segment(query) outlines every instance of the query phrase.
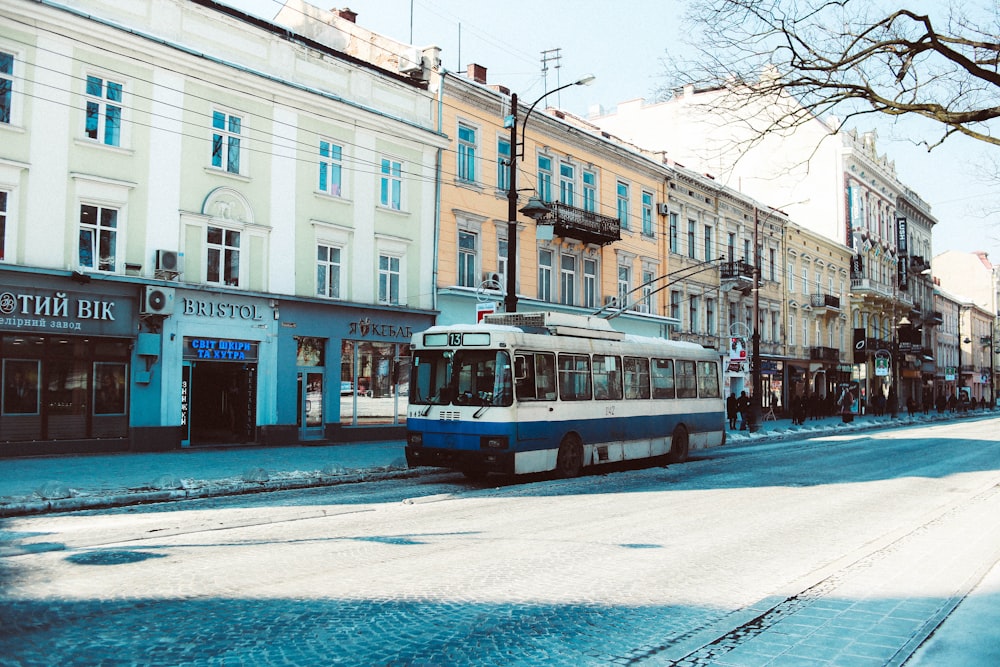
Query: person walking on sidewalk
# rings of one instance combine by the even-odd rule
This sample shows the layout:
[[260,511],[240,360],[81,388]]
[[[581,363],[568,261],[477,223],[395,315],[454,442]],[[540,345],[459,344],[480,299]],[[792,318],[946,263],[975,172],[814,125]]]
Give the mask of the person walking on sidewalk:
[[738,415],[738,401],[736,397],[735,392],[731,392],[730,396],[727,398],[726,405],[727,416],[730,430],[736,430],[736,423]]

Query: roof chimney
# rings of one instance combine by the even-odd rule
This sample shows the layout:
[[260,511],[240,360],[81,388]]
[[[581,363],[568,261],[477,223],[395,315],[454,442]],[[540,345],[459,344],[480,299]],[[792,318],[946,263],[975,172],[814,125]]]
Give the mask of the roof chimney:
[[481,65],[475,64],[474,63],[467,66],[467,77],[480,84],[486,84],[487,80],[487,68]]
[[342,9],[335,8],[331,11],[340,18],[352,23],[356,23],[357,13],[346,7]]

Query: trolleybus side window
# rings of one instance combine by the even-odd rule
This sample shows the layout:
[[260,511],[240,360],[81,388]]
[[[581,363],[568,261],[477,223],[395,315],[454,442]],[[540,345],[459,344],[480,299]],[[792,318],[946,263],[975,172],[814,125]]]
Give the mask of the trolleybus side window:
[[652,395],[654,399],[675,398],[674,377],[674,364],[672,360],[666,359],[653,359],[651,368],[652,388]]
[[451,386],[451,363],[453,356],[453,351],[427,350],[414,354],[413,365],[411,373],[411,386],[409,394],[409,402],[415,404],[434,404],[441,405],[450,403],[452,398]]
[[720,397],[720,391],[717,364],[711,361],[698,361],[698,375],[697,379],[698,387],[698,395],[702,398],[716,398]]
[[555,355],[551,353],[523,353],[516,357],[516,392],[518,400],[555,400]]
[[592,396],[591,386],[590,357],[584,354],[559,354],[558,361],[559,394],[561,399],[569,401],[580,400],[589,400]]
[[625,357],[624,361],[625,399],[650,399],[650,371],[649,360],[645,358]]
[[593,375],[594,397],[599,400],[621,400],[623,395],[622,384],[622,370],[621,357],[615,356],[595,355],[593,357]]
[[697,386],[696,363],[692,360],[677,360],[677,398],[697,398]]

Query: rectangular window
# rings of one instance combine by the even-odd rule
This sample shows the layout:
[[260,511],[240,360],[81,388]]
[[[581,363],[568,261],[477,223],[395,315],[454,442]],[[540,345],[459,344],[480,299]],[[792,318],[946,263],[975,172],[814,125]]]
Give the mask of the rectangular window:
[[402,166],[400,162],[387,158],[381,158],[380,195],[380,205],[395,210],[401,210],[402,188]]
[[317,249],[317,281],[316,294],[323,297],[336,298],[341,298],[341,248],[318,244]]
[[589,171],[583,171],[583,209],[590,212],[596,212],[597,176],[595,172]]
[[792,293],[796,290],[794,277],[795,278],[793,266],[789,263],[786,267],[787,279],[786,278],[788,292]]
[[653,225],[653,215],[654,211],[653,198],[653,194],[647,191],[643,191],[641,195],[642,203],[642,234],[646,236],[653,236],[654,232]]
[[400,302],[400,258],[395,256],[379,255],[379,271],[378,275],[379,293],[378,297],[379,303],[383,304],[398,305]]
[[511,149],[509,139],[499,138],[497,146],[497,189],[505,191],[509,190],[510,184]]
[[631,267],[624,265],[618,265],[618,303],[619,307],[625,307],[629,300],[629,296],[631,292]]
[[710,335],[715,335],[717,332],[717,319],[716,303],[715,299],[705,299],[705,321],[706,333]]
[[0,261],[6,260],[6,233],[8,210],[8,202],[9,192],[0,190]]
[[810,289],[808,277],[808,269],[803,267],[802,272],[802,292],[804,296],[810,294]]
[[700,297],[696,296],[691,296],[689,299],[689,321],[690,325],[689,330],[694,333],[700,333],[700,320],[699,316],[700,302]]
[[80,268],[103,271],[115,271],[117,266],[117,219],[118,213],[117,209],[81,204],[79,227],[79,237],[78,258]]
[[597,262],[593,259],[584,259],[583,264],[583,301],[582,306],[586,308],[596,308],[598,295],[597,284]]
[[670,292],[670,317],[676,320],[680,321],[681,313],[680,315],[681,293],[675,289]]
[[698,380],[696,370],[696,362],[689,360],[680,360],[676,362],[677,370],[677,398],[697,398],[697,384]]
[[575,206],[575,170],[573,166],[565,163],[560,163],[560,202],[569,206]]
[[738,323],[738,317],[737,304],[729,301],[728,308],[728,320],[731,330],[733,325]]
[[645,312],[655,312],[654,305],[654,297],[653,293],[654,289],[654,276],[652,270],[644,270],[642,273],[642,299],[641,303],[645,306]]
[[753,259],[751,255],[751,244],[750,240],[744,240],[743,253],[743,260],[748,263],[752,263]]
[[590,357],[585,354],[558,354],[558,370],[559,392],[561,400],[571,401],[582,400],[588,400],[592,399],[590,365]]
[[207,230],[207,261],[206,282],[230,286],[238,286],[240,269],[240,232],[217,227],[209,226]]
[[640,358],[626,357],[624,360],[624,380],[625,386],[624,390],[626,399],[650,399],[650,369],[649,360],[645,358]]
[[501,276],[501,280],[506,289],[507,272],[508,266],[508,245],[506,237],[498,237],[497,262],[497,273]]
[[593,359],[593,376],[594,398],[598,400],[621,400],[623,395],[621,358],[617,356],[609,356],[594,354]]
[[553,176],[552,169],[552,159],[541,154],[538,158],[538,166],[537,189],[538,195],[543,202],[552,202],[552,180]]
[[772,337],[774,341],[779,341],[781,336],[779,330],[779,312],[771,312],[771,331]]
[[515,385],[516,397],[520,400],[556,400],[556,374],[555,355],[550,353],[526,353],[515,358],[516,374],[518,378]]
[[679,253],[679,216],[675,213],[670,213],[669,218],[669,251],[675,253]]
[[652,394],[652,398],[657,399],[675,399],[674,364],[672,360],[664,359],[653,359],[651,366]]
[[567,305],[574,305],[576,301],[575,290],[575,285],[577,269],[577,257],[570,255],[562,255],[560,261],[560,303]]
[[795,315],[789,315],[788,340],[788,344],[792,346],[796,346],[796,338],[795,334],[796,328]]
[[241,173],[240,168],[241,139],[242,131],[242,118],[219,111],[214,111],[212,118],[213,136],[212,143],[212,167],[224,169],[228,172],[237,174]]
[[553,266],[553,253],[551,250],[543,249],[539,251],[538,270],[538,291],[537,293],[539,300],[551,302],[551,294]]
[[696,221],[688,219],[688,249],[687,256],[692,259],[696,258]]
[[476,153],[477,147],[476,134],[476,130],[469,126],[463,124],[459,124],[458,129],[458,160],[457,171],[458,179],[467,182],[475,182],[476,178]]
[[85,97],[86,103],[86,121],[85,132],[87,137],[107,145],[119,146],[121,138],[122,98],[123,87],[121,83],[107,81],[95,76],[87,76]]
[[622,229],[629,230],[629,213],[630,203],[629,184],[619,181],[616,188],[617,198],[617,214]]
[[776,256],[776,250],[772,248],[769,251],[769,278],[771,282],[776,282],[776,265],[777,261]]
[[706,262],[713,260],[713,227],[706,225],[704,228],[704,259]]
[[468,287],[476,287],[479,283],[479,278],[477,274],[477,235],[467,231],[460,230],[458,234],[459,247],[458,256],[458,285]]
[[4,52],[0,52],[0,123],[7,124],[11,124],[13,97],[13,79],[14,59],[14,55]]
[[342,195],[342,147],[329,141],[321,140],[319,144],[319,191],[338,197]]
[[728,255],[728,262],[736,261],[735,252],[735,233],[730,232],[728,235],[728,241],[727,245]]
[[699,361],[697,364],[698,371],[697,380],[698,396],[701,398],[717,398],[721,396],[720,391],[718,369],[717,363],[710,361]]

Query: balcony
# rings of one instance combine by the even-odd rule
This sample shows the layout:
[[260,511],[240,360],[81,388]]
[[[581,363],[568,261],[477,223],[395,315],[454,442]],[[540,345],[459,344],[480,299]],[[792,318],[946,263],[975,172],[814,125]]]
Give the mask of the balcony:
[[752,283],[754,278],[754,269],[751,264],[742,260],[737,261],[731,261],[725,262],[720,265],[720,276],[722,280],[729,280],[748,281]]
[[560,237],[576,239],[585,243],[604,245],[620,240],[620,221],[616,218],[606,216],[574,207],[558,202],[548,202],[547,204],[553,212],[540,221],[540,224],[554,224],[554,233]]
[[830,362],[835,363],[839,363],[839,351],[837,348],[823,347],[810,347],[810,360]]
[[878,283],[868,278],[851,278],[851,292],[858,295],[865,295],[880,296],[886,298],[890,298],[894,296],[893,291],[890,287]]
[[835,314],[840,312],[840,301],[839,297],[823,294],[814,294],[810,296],[810,305],[814,311],[820,314]]
[[924,322],[924,326],[935,326],[943,324],[943,317],[941,311],[931,311],[928,315]]

